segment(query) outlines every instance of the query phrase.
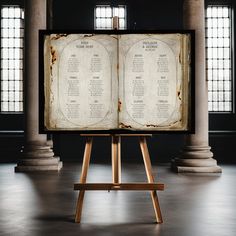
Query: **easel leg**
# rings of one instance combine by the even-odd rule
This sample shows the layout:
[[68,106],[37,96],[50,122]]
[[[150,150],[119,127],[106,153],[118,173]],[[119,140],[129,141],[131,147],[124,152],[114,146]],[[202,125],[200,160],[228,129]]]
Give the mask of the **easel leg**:
[[[82,168],[82,170],[80,178],[80,183],[86,183],[87,174],[90,160],[92,146],[93,138],[91,137],[87,137],[86,140],[85,148],[84,153]],[[80,222],[81,218],[83,202],[85,191],[83,190],[82,189],[79,193],[78,199],[77,202],[76,211],[75,222],[78,223]]]
[[111,146],[112,152],[112,173],[113,183],[120,183],[121,181],[121,147],[121,138],[120,136],[112,135],[112,148]]
[[[146,172],[147,178],[149,183],[154,183],[154,177],[152,173],[152,167],[150,159],[150,156],[148,150],[146,139],[145,137],[140,137],[140,146],[142,153],[143,158]],[[158,224],[159,223],[163,223],[163,221],[162,216],[158,199],[156,191],[151,191],[151,196],[155,213],[156,219]]]

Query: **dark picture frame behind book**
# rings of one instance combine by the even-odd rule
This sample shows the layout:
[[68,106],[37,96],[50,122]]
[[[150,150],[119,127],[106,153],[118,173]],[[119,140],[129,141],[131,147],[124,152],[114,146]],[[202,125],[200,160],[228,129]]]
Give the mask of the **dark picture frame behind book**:
[[121,30],[107,31],[39,30],[39,121],[39,128],[41,133],[65,132],[92,133],[159,133],[178,132],[194,133],[194,110],[195,84],[194,76],[195,72],[194,59],[194,30],[142,31],[127,31]]

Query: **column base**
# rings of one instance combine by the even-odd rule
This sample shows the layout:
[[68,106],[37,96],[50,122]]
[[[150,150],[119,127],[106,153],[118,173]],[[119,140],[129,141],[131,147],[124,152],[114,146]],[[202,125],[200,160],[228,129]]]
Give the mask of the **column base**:
[[212,149],[208,146],[188,146],[186,147],[185,147],[179,158],[176,158],[172,160],[171,165],[171,169],[176,172],[181,173],[221,173],[222,171],[221,167],[218,166],[216,160],[212,158],[214,154],[209,150]]
[[173,160],[171,164],[171,169],[176,172],[179,173],[222,173],[222,171],[221,167],[217,165],[215,166],[201,167],[185,166],[180,166],[176,165],[175,160]]
[[26,172],[45,171],[59,171],[62,167],[63,165],[59,157],[55,157],[54,154],[53,150],[47,145],[33,144],[31,143],[30,145],[26,145],[26,146],[22,151],[22,156],[17,165],[15,168],[15,172]]
[[54,165],[23,165],[17,164],[17,166],[15,168],[15,172],[28,172],[45,171],[60,171],[61,167],[62,169],[63,163],[60,161],[58,161],[58,163]]

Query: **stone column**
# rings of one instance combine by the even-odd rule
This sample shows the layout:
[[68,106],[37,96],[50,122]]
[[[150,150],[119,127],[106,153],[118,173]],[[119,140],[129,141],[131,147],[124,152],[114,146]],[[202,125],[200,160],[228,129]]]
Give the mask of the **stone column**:
[[186,145],[178,158],[172,160],[172,166],[175,171],[180,172],[221,172],[221,168],[218,166],[216,161],[213,157],[213,153],[210,151],[211,147],[209,146],[208,133],[208,95],[206,75],[205,60],[205,13],[204,0],[184,0],[183,7],[183,20],[185,29],[195,29],[195,98],[195,134],[186,135]]
[[39,134],[38,123],[39,116],[38,105],[38,84],[39,70],[38,65],[39,61],[38,59],[39,55],[38,50],[38,29],[46,29],[46,10],[47,0],[25,0],[25,73],[25,118],[25,143],[22,151],[22,155],[21,159],[15,168],[15,172],[41,171],[50,170],[55,170],[57,171],[61,169],[62,165],[58,157],[54,157],[54,153],[49,145],[47,145],[47,136],[44,134]]

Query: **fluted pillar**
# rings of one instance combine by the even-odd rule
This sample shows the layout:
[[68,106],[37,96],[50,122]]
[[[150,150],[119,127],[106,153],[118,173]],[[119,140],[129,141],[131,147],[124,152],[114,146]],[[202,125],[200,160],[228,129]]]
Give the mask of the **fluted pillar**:
[[47,136],[44,134],[39,134],[38,124],[39,126],[38,95],[38,82],[39,70],[38,65],[39,61],[38,42],[38,29],[46,29],[46,10],[47,0],[25,0],[25,55],[25,105],[24,109],[25,113],[25,142],[22,151],[22,155],[15,169],[18,172],[36,171],[53,170],[61,170],[62,164],[58,157],[54,157],[54,153],[50,146],[47,143]]
[[216,160],[213,158],[213,154],[210,149],[208,135],[208,93],[206,76],[205,59],[205,15],[204,0],[184,0],[183,7],[183,20],[185,29],[195,29],[195,98],[195,134],[186,135],[185,147],[179,157],[174,159],[172,162],[172,167],[175,171],[180,172],[221,172],[221,168],[217,164]]

